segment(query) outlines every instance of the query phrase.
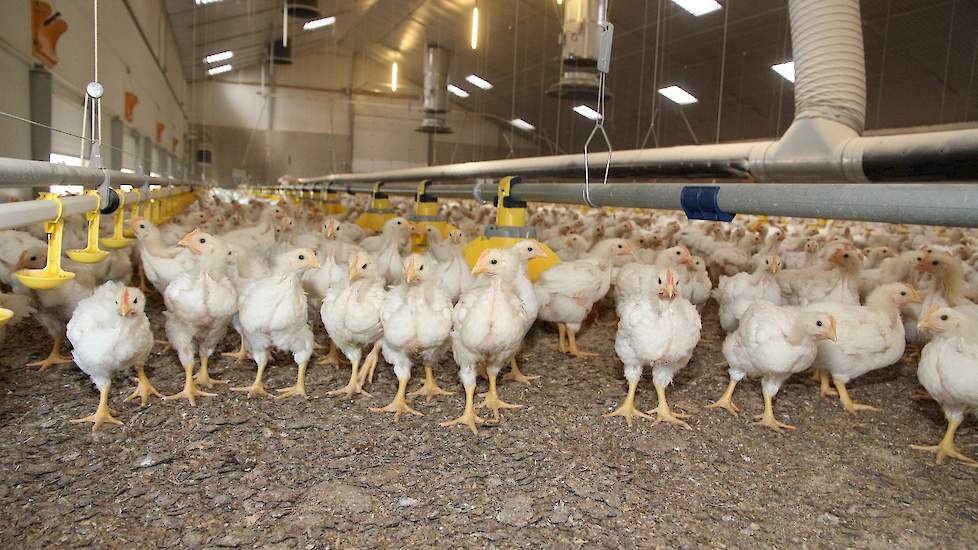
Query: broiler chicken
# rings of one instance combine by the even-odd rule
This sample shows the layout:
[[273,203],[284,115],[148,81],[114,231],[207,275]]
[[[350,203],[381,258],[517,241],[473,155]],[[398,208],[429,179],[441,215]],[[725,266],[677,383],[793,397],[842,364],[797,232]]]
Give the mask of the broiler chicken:
[[128,400],[140,397],[144,406],[150,395],[162,396],[150,383],[144,372],[144,366],[153,346],[153,336],[148,319],[144,311],[146,301],[141,291],[110,281],[96,289],[92,295],[79,302],[67,327],[67,337],[72,344],[74,361],[92,380],[100,393],[100,400],[96,412],[89,416],[70,421],[74,423],[92,422],[94,432],[105,423],[121,425],[120,421],[112,416],[108,403],[112,374],[135,366],[139,384]]
[[860,292],[861,284],[860,275],[863,259],[859,252],[846,243],[841,243],[834,246],[825,264],[800,270],[783,270],[778,276],[778,281],[781,287],[785,303],[796,305],[805,306],[811,303],[832,301],[858,305],[860,301]]
[[775,255],[766,257],[752,273],[739,273],[731,277],[720,276],[717,288],[713,290],[712,295],[719,305],[718,313],[721,326],[725,332],[730,333],[737,329],[739,320],[750,305],[756,301],[766,301],[776,305],[781,305],[782,301],[781,289],[776,279],[777,274],[781,268],[780,256]]
[[154,224],[143,218],[131,218],[128,223],[139,242],[139,255],[142,268],[141,274],[153,285],[160,294],[165,293],[167,286],[176,278],[192,269],[196,261],[194,254],[185,248],[172,247],[165,243],[158,228]]
[[281,254],[275,258],[273,270],[269,276],[257,280],[248,286],[239,300],[238,318],[242,329],[242,334],[257,365],[256,378],[251,386],[237,388],[233,390],[244,392],[250,397],[258,395],[267,395],[262,377],[268,361],[268,348],[272,346],[291,353],[298,367],[297,379],[294,386],[279,390],[279,397],[297,396],[307,398],[304,381],[307,365],[313,350],[313,335],[308,323],[308,307],[300,279],[305,271],[320,267],[314,250],[299,248]]
[[474,279],[464,257],[464,233],[459,229],[454,228],[449,231],[446,241],[441,245],[440,256],[435,255],[439,263],[436,268],[438,283],[453,303],[457,302],[458,298],[473,284]]

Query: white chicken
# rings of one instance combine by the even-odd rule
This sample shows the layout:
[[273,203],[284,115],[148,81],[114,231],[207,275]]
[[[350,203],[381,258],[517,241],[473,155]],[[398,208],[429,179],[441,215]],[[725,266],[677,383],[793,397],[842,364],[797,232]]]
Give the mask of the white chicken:
[[171,247],[163,241],[159,228],[144,218],[131,218],[128,223],[139,242],[139,254],[142,267],[142,273],[156,289],[160,294],[164,293],[169,283],[181,275],[192,269],[196,261],[194,254],[185,248]]
[[863,259],[861,253],[846,243],[834,244],[826,264],[799,270],[782,270],[778,277],[785,303],[804,306],[810,303],[832,301],[859,305],[861,282],[860,275]]
[[731,277],[720,276],[717,288],[713,290],[712,295],[719,305],[718,313],[721,326],[725,332],[730,333],[737,329],[739,320],[750,305],[757,300],[766,301],[780,306],[782,302],[782,293],[776,277],[781,268],[780,256],[775,255],[766,257],[752,273],[739,273]]
[[94,293],[80,302],[67,326],[67,337],[72,344],[74,361],[92,380],[100,393],[99,405],[95,413],[87,417],[71,420],[72,423],[92,422],[94,432],[105,423],[121,425],[123,423],[112,416],[108,403],[112,375],[119,370],[135,367],[137,372],[138,386],[126,401],[140,396],[144,405],[150,395],[161,396],[145,375],[144,366],[154,344],[153,335],[144,309],[146,300],[141,291],[115,282],[109,282],[96,289]]
[[408,405],[406,390],[413,364],[418,363],[423,364],[426,374],[426,384],[411,395],[424,395],[429,401],[435,395],[449,394],[437,386],[433,374],[433,369],[444,357],[447,351],[452,321],[451,317],[452,303],[438,283],[437,274],[433,267],[434,262],[426,256],[411,254],[404,264],[405,282],[389,290],[382,312],[383,336],[382,350],[385,360],[391,364],[398,381],[398,391],[389,405],[370,411],[393,413],[396,422],[403,413],[423,415]]
[[452,228],[449,232],[448,237],[441,247],[440,256],[435,256],[439,263],[437,267],[438,282],[453,303],[457,302],[458,298],[475,282],[464,256],[464,234],[460,229]]
[[[687,429],[692,429],[683,419],[688,416],[672,411],[667,401],[665,391],[678,371],[687,365],[701,334],[701,319],[695,307],[680,295],[681,291],[673,269],[665,268],[657,278],[657,296],[641,294],[630,297],[620,309],[620,319],[615,341],[615,350],[624,364],[625,377],[629,384],[628,394],[623,404],[608,416],[623,416],[630,427],[635,416],[650,417],[654,414],[656,423],[665,422],[677,424]],[[651,364],[653,383],[659,400],[656,409],[643,414],[635,405],[635,392],[645,364]]]
[[279,349],[291,352],[298,368],[295,386],[279,390],[279,397],[296,396],[306,398],[304,379],[308,362],[313,352],[313,335],[308,323],[308,307],[301,283],[301,277],[305,271],[320,267],[314,250],[299,248],[281,254],[275,258],[272,273],[251,283],[240,298],[238,317],[247,346],[257,364],[256,378],[251,386],[237,388],[233,390],[244,392],[250,397],[258,395],[267,395],[262,377],[268,361],[268,347],[273,346]]

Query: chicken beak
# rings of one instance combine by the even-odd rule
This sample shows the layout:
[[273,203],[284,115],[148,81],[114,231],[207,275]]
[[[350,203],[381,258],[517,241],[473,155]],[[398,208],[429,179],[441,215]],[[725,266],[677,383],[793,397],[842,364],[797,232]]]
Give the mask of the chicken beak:
[[120,295],[119,314],[124,317],[134,313],[134,311],[129,303],[130,296],[129,295],[128,289],[124,289]]
[[25,249],[20,255],[14,267],[14,271],[18,271],[29,267],[28,253]]
[[328,239],[335,240],[336,236],[336,227],[335,223],[331,222],[326,226],[326,235]]
[[779,256],[775,255],[772,259],[771,263],[769,267],[770,272],[774,274],[778,273],[781,269],[781,261]]
[[405,268],[405,279],[407,283],[411,283],[415,281],[420,280],[420,272],[418,271],[416,261],[413,256],[408,259]]
[[919,329],[925,329],[935,331],[939,331],[941,330],[934,321],[935,314],[939,307],[938,305],[932,305],[925,314],[919,321],[917,325]]
[[534,250],[531,252],[530,257],[531,259],[538,258],[547,258],[548,256],[543,244],[538,241],[534,243]]
[[676,293],[676,280],[674,275],[671,269],[668,269],[666,275],[665,285],[659,294],[671,300],[675,297]]
[[828,326],[822,333],[825,338],[833,342],[837,342],[836,322],[834,318],[830,316]]
[[913,285],[907,285],[910,290],[910,295],[909,299],[907,303],[913,303],[922,304],[922,298],[918,291],[917,291]]
[[629,241],[625,241],[623,245],[623,249],[619,255],[622,256],[631,256],[635,254],[635,249],[633,245]]
[[351,283],[356,280],[362,276],[362,272],[360,268],[361,262],[359,255],[355,255],[351,261],[348,278]]
[[200,255],[202,251],[197,245],[197,237],[201,232],[199,228],[196,228],[178,241],[177,245],[183,247],[190,249],[195,255]]
[[487,272],[489,269],[488,250],[484,250],[480,255],[476,263],[473,267],[472,272],[473,275],[476,275]]
[[321,264],[318,258],[314,253],[307,261],[309,266],[313,269],[317,269],[321,267]]

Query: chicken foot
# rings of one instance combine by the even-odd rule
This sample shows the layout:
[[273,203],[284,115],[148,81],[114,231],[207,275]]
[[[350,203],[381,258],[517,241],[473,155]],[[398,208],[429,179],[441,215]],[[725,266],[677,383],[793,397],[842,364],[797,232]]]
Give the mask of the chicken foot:
[[184,366],[185,374],[185,385],[182,391],[173,395],[163,397],[164,402],[184,398],[188,400],[192,406],[196,406],[196,397],[207,397],[216,396],[216,394],[201,391],[196,384],[193,373],[194,367],[194,363],[192,362]]
[[671,423],[679,425],[686,429],[692,430],[692,427],[682,419],[690,417],[687,415],[673,412],[668,404],[665,393],[665,386],[653,381],[656,391],[658,399],[658,404],[656,408],[646,412],[647,414],[655,416],[655,425],[664,422]]
[[652,419],[652,416],[638,409],[635,404],[635,395],[638,383],[636,382],[630,382],[628,392],[624,402],[616,409],[612,412],[605,415],[607,417],[621,416],[625,418],[626,422],[629,427],[633,426],[634,417],[639,416],[637,417]]
[[151,396],[164,397],[152,384],[145,373],[144,365],[136,366],[137,378],[136,376],[137,386],[132,393],[125,399],[125,403],[139,398],[141,407],[146,406],[150,400]]
[[775,418],[773,411],[773,407],[772,396],[762,389],[762,393],[764,398],[765,408],[764,413],[755,417],[755,424],[765,426],[781,434],[782,429],[795,430],[795,426],[782,423]]
[[566,325],[562,323],[558,323],[558,346],[557,350],[561,353],[567,353],[567,348],[565,344],[566,338],[566,331],[567,333]]
[[834,397],[839,395],[836,390],[831,387],[830,380],[830,375],[826,372],[820,369],[815,369],[813,372],[813,378],[819,382],[819,393],[821,397]]
[[877,412],[881,410],[872,406],[855,402],[851,398],[844,383],[837,379],[833,379],[833,382],[836,388],[841,401],[847,412],[851,414],[854,414],[859,411],[873,411]]
[[503,376],[503,380],[510,380],[529,385],[532,380],[539,379],[540,375],[525,375],[519,368],[516,360],[514,356],[510,362],[510,372]]
[[209,377],[208,367],[209,357],[201,355],[200,359],[201,367],[195,378],[196,383],[201,386],[209,389],[214,387],[216,385],[229,383],[225,380],[221,380]]
[[161,353],[166,353],[170,351],[172,347],[169,341],[165,339],[159,340],[154,340],[154,344],[162,346]]
[[501,417],[500,413],[500,409],[511,409],[522,408],[522,405],[512,404],[502,401],[499,397],[496,385],[498,373],[489,372],[489,390],[484,399],[476,408],[482,408],[487,407],[493,412],[493,421],[499,421]]
[[440,423],[440,426],[446,427],[463,424],[469,427],[474,435],[478,434],[477,426],[482,424],[486,421],[477,415],[473,405],[475,390],[475,385],[465,385],[466,402],[464,411],[461,416],[453,420]]
[[374,343],[373,347],[364,360],[361,369],[359,382],[361,386],[366,382],[372,384],[376,367],[378,362],[381,348],[381,341],[378,341]]
[[329,346],[329,350],[326,356],[317,361],[317,365],[327,365],[331,364],[339,368],[344,364],[344,362],[337,352],[337,349],[334,342],[330,341]]
[[100,395],[99,404],[95,413],[89,416],[81,418],[69,420],[72,424],[89,422],[93,423],[92,432],[97,431],[103,424],[108,423],[118,425],[124,424],[112,416],[112,412],[108,405],[108,400],[110,389],[110,382],[105,387],[100,390]]
[[245,339],[242,334],[240,337],[240,344],[239,351],[235,352],[226,352],[222,353],[222,356],[234,358],[237,363],[249,357],[249,354],[246,348],[246,344]]
[[353,361],[350,379],[347,385],[339,389],[328,392],[330,396],[342,395],[348,398],[353,398],[354,395],[358,394],[362,394],[368,397],[373,397],[362,388],[362,382],[360,378],[360,370],[358,362]]
[[44,372],[52,366],[58,364],[65,364],[74,362],[72,358],[61,355],[61,348],[64,338],[62,337],[55,338],[50,353],[46,359],[36,362],[29,363],[25,366],[31,367],[35,366],[39,367],[39,371]]
[[433,397],[443,395],[451,395],[454,393],[452,392],[444,390],[438,385],[433,373],[433,367],[425,367],[425,381],[423,385],[416,390],[407,394],[407,397],[412,397],[421,396],[425,397],[425,402],[429,404]]
[[290,387],[277,390],[279,394],[276,398],[278,399],[295,396],[301,397],[305,399],[309,399],[305,391],[304,381],[307,367],[307,362],[302,362],[298,367],[297,379],[295,385]]
[[389,412],[394,414],[394,420],[396,423],[404,412],[419,416],[425,416],[421,413],[410,406],[406,397],[406,390],[409,379],[405,379],[399,380],[397,393],[389,404],[383,407],[370,408],[370,412],[381,413],[385,413]]
[[710,409],[717,408],[721,408],[725,409],[735,416],[738,416],[739,408],[733,403],[732,398],[736,385],[737,387],[738,382],[734,380],[730,380],[727,388],[720,398],[716,401],[703,407]]
[[576,341],[576,333],[568,327],[566,330],[569,342],[569,353],[577,358],[596,357],[600,354],[590,352],[582,351],[578,349]]
[[978,462],[961,452],[954,443],[955,432],[963,420],[960,419],[948,421],[947,431],[938,445],[911,445],[910,447],[917,450],[922,450],[932,452],[936,454],[936,464],[942,464],[945,458],[949,457],[954,458],[963,462],[970,467],[978,467]]
[[258,367],[255,380],[251,386],[241,387],[233,387],[231,391],[246,393],[248,398],[259,396],[269,396],[263,382],[263,377],[266,366],[266,364],[259,364]]

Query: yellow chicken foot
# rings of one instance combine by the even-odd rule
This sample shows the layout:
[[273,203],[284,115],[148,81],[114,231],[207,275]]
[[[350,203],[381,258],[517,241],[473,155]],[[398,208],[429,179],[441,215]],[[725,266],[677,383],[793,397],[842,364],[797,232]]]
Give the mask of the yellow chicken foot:
[[216,379],[209,377],[208,368],[209,357],[201,356],[200,359],[201,363],[201,367],[196,376],[195,380],[198,385],[209,389],[214,387],[216,385],[229,383],[225,380]]
[[818,380],[820,385],[819,392],[821,397],[825,397],[829,396],[834,397],[839,395],[837,391],[830,386],[830,375],[824,371],[816,370]]
[[499,398],[496,386],[497,375],[489,371],[489,390],[484,399],[476,408],[480,408],[488,407],[493,413],[493,420],[498,421],[501,417],[499,413],[500,409],[509,409],[522,408],[522,405],[511,404],[503,401]]
[[62,336],[54,339],[53,345],[48,357],[41,361],[29,363],[25,366],[32,367],[37,366],[41,372],[45,371],[54,365],[72,363],[74,359],[62,355],[60,350],[63,342]]
[[110,384],[107,384],[104,388],[100,390],[100,398],[98,407],[95,413],[86,417],[70,420],[71,424],[89,422],[93,423],[92,432],[96,431],[105,423],[120,425],[124,424],[112,416],[108,403]]
[[658,399],[658,403],[657,408],[646,412],[647,414],[655,416],[655,424],[662,422],[672,423],[682,426],[683,428],[691,430],[691,426],[682,419],[689,418],[689,415],[682,414],[673,412],[668,404],[665,393],[665,387],[653,381],[655,387]]
[[911,399],[918,400],[933,400],[933,397],[925,390],[914,390],[911,395]]
[[344,362],[339,356],[334,342],[330,341],[328,354],[317,361],[317,365],[327,365],[331,364],[340,369]]
[[510,372],[503,376],[503,380],[511,380],[529,385],[532,380],[539,379],[540,375],[526,375],[518,367],[515,357],[512,357],[510,363]]
[[578,358],[595,357],[599,355],[597,353],[582,351],[578,349],[576,341],[576,333],[569,328],[567,328],[567,334],[569,341],[569,353],[574,356]]
[[360,377],[359,381],[361,386],[366,382],[372,384],[375,370],[378,362],[382,342],[378,341],[374,345],[369,354],[367,355],[361,368]]
[[607,417],[621,416],[625,418],[626,422],[629,427],[633,426],[634,417],[639,416],[637,417],[652,419],[652,416],[638,409],[635,404],[635,395],[638,383],[629,383],[628,393],[623,403],[616,409],[612,412],[605,415]]
[[163,397],[163,401],[167,401],[185,398],[189,401],[192,406],[196,406],[196,397],[207,397],[216,396],[216,394],[201,391],[196,384],[193,375],[194,363],[190,363],[184,367],[185,371],[185,386],[183,390],[177,394]]
[[138,271],[140,283],[139,289],[146,295],[148,288],[146,284],[146,280],[142,262],[139,262],[138,267]]
[[235,352],[226,352],[222,353],[222,356],[234,358],[233,359],[238,362],[249,357],[249,354],[246,349],[246,345],[244,337],[240,335],[240,344],[239,351]]
[[425,402],[429,403],[434,396],[447,395],[452,395],[454,392],[446,391],[439,387],[433,373],[433,369],[430,367],[425,367],[425,382],[420,388],[407,394],[408,397],[414,397],[421,396],[425,397]]
[[841,401],[847,412],[854,414],[859,411],[880,411],[880,409],[869,405],[858,403],[852,400],[848,393],[847,389],[844,383],[837,379],[833,379],[833,382],[836,388]]
[[263,380],[265,365],[259,365],[254,382],[251,386],[243,387],[237,387],[231,388],[233,391],[246,393],[248,398],[259,396],[267,396],[271,395],[267,391],[264,385]]
[[465,408],[463,414],[459,417],[453,420],[440,423],[440,426],[445,427],[462,424],[468,426],[474,435],[478,434],[477,426],[482,424],[486,421],[477,415],[473,405],[475,390],[475,385],[470,386],[465,386],[466,400]]
[[377,413],[385,413],[389,412],[394,414],[394,421],[398,422],[402,414],[406,412],[418,416],[424,416],[422,413],[410,407],[406,398],[406,390],[408,383],[408,379],[399,380],[397,393],[391,402],[384,407],[372,408],[369,411]]
[[812,368],[810,371],[810,375],[812,380],[817,381],[821,381],[821,370],[816,368]]
[[322,350],[327,348],[328,347],[314,340],[313,343],[313,350],[316,351]]
[[369,393],[363,390],[359,374],[359,365],[353,362],[350,379],[347,385],[339,389],[331,391],[327,394],[331,396],[342,395],[348,398],[351,398],[357,394],[361,394],[372,397]]
[[764,399],[765,407],[764,413],[755,417],[755,424],[768,427],[780,434],[782,429],[795,430],[795,426],[782,423],[775,418],[773,411],[773,405],[771,396],[762,389]]
[[560,353],[567,353],[567,348],[565,343],[567,330],[566,325],[562,323],[558,323],[558,348],[557,348]]
[[140,398],[140,406],[146,406],[149,401],[151,396],[164,397],[151,383],[144,371],[144,366],[139,366],[136,368],[137,374],[136,380],[138,385],[133,392],[124,400],[127,402]]
[[276,398],[283,398],[297,396],[308,400],[308,397],[305,391],[304,380],[306,372],[307,363],[304,362],[298,366],[298,371],[296,383],[290,387],[277,390],[279,394]]
[[171,350],[171,345],[169,341],[164,339],[160,340],[154,340],[154,343],[158,345],[162,346],[161,354],[162,353],[166,353]]
[[961,423],[961,420],[948,421],[948,426],[945,434],[939,444],[935,445],[910,445],[914,449],[928,451],[936,454],[936,464],[942,464],[945,458],[949,457],[954,458],[963,462],[970,467],[978,467],[978,462],[964,454],[955,446],[954,441],[955,433],[958,427]]
[[732,415],[737,416],[740,409],[733,403],[732,398],[735,388],[738,382],[734,380],[730,380],[727,388],[720,398],[713,403],[703,406],[706,408],[712,409],[713,408],[722,408],[728,410]]

